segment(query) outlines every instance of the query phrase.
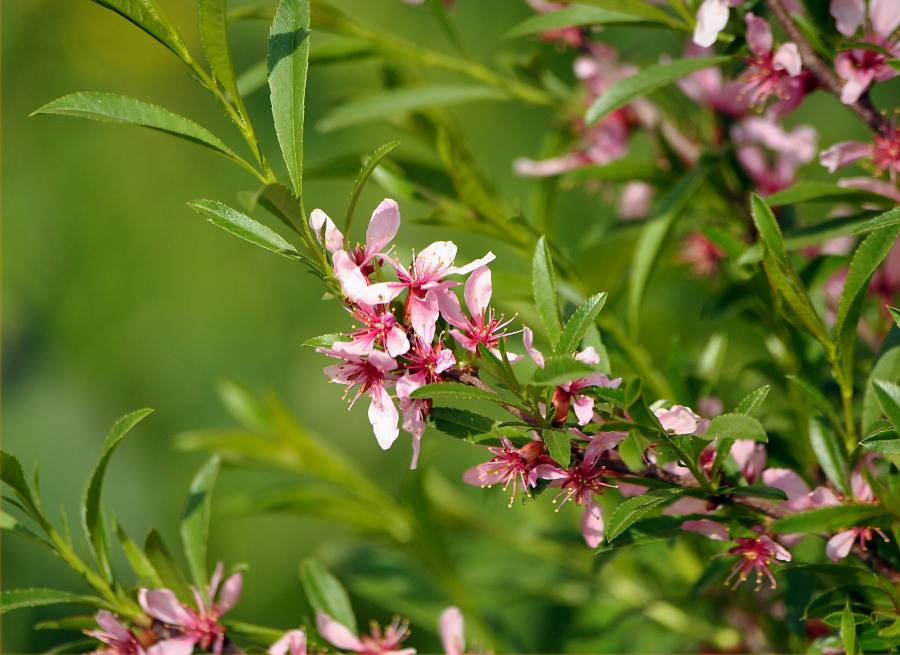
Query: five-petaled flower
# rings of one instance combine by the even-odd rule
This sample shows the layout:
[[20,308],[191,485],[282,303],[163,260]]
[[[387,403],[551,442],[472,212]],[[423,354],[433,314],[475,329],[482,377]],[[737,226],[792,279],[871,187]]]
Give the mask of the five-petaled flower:
[[344,625],[340,623],[324,612],[319,612],[316,617],[316,624],[319,634],[325,639],[338,648],[364,655],[415,655],[415,648],[398,648],[399,644],[409,636],[408,622],[395,617],[390,625],[382,629],[372,621],[370,635],[355,635]]

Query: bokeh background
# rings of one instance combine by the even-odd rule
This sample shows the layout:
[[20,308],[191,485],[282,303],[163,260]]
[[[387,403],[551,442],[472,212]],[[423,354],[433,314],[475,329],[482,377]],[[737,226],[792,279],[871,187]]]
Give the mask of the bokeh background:
[[[401,498],[410,477],[408,436],[403,435],[388,453],[378,449],[361,405],[348,414],[338,390],[321,373],[325,358],[300,344],[318,334],[346,329],[346,314],[333,302],[321,302],[323,288],[303,268],[217,230],[185,205],[191,199],[212,198],[238,207],[237,192],[257,190],[254,178],[219,156],[148,130],[56,116],[27,116],[48,101],[79,90],[121,93],[173,110],[210,128],[246,157],[239,137],[173,56],[122,18],[87,1],[31,0],[4,2],[2,27],[3,135],[3,369],[2,446],[22,460],[27,472],[39,465],[42,497],[51,517],[61,505],[76,528],[78,503],[107,431],[119,416],[145,406],[155,410],[118,449],[108,473],[104,499],[136,540],[156,526],[172,547],[178,545],[178,519],[191,476],[205,456],[173,449],[176,434],[231,423],[216,393],[221,380],[231,378],[256,391],[274,391],[301,421]],[[695,551],[667,543],[597,559],[581,542],[578,509],[553,514],[547,502],[506,509],[507,496],[462,486],[459,475],[484,457],[481,451],[431,430],[426,434],[422,463],[454,483],[468,501],[500,526],[527,528],[565,544],[568,563],[528,555],[490,538],[461,533],[452,545],[464,583],[471,587],[505,650],[561,652],[558,636],[565,631],[567,649],[611,652],[689,650],[711,641],[728,646],[738,634],[704,604],[688,619],[681,604],[708,564]],[[383,599],[393,595],[440,608],[440,590],[422,589],[421,574],[387,545],[330,522],[291,515],[228,517],[214,515],[210,560],[248,563],[243,598],[233,618],[281,628],[292,627],[310,616],[297,575],[298,561],[314,555],[342,577],[353,594],[360,621],[388,619],[397,610]],[[527,205],[535,185],[512,174],[513,158],[539,155],[554,111],[502,103],[480,103],[454,108],[470,144],[510,206]],[[370,150],[395,137],[404,142],[399,153],[426,152],[401,129],[386,122],[324,134],[313,127],[330,108],[365,89],[377,89],[390,68],[362,61],[312,68],[309,79],[306,166]],[[601,290],[621,286],[635,230],[612,230],[611,196],[602,190],[575,189],[560,199],[559,239],[593,239],[598,251],[582,258]],[[651,286],[644,332],[651,353],[662,358],[676,335],[689,361],[713,332],[696,299],[700,283],[682,275]],[[453,17],[475,58],[504,62],[538,51],[553,57],[553,46],[523,39],[498,42],[497,33],[531,14],[521,1],[459,2]],[[528,272],[526,260],[497,243],[415,225],[428,208],[405,203],[398,253],[449,237],[461,244],[460,260],[468,261],[490,249],[497,253],[495,299],[508,314],[523,308],[513,282]],[[49,587],[83,591],[82,582],[58,561],[13,536],[2,538],[2,588]],[[435,49],[450,50],[426,10],[392,0],[341,0],[343,11]],[[36,623],[78,610],[56,607],[17,611],[3,617],[2,652],[40,652],[61,641],[56,632],[33,630]],[[250,20],[232,26],[233,54],[239,72],[265,58],[268,23]],[[306,176],[306,204],[342,216],[353,179]],[[227,469],[220,475],[216,497],[298,481],[288,474]],[[197,57],[201,57],[194,2],[187,0],[159,0]],[[268,89],[260,89],[246,99],[270,162],[281,165],[268,114]],[[762,348],[751,327],[733,322],[727,326],[731,366],[738,369]],[[646,62],[671,45],[662,36],[652,49],[626,32],[619,38],[625,53]],[[370,183],[357,208],[357,231],[387,192]],[[439,651],[434,623],[415,623],[413,644],[425,652]],[[865,136],[853,122],[817,122],[832,131],[822,141]],[[795,124],[822,111],[840,111],[833,99],[820,98],[796,117]],[[571,58],[554,63],[561,78],[571,82]]]

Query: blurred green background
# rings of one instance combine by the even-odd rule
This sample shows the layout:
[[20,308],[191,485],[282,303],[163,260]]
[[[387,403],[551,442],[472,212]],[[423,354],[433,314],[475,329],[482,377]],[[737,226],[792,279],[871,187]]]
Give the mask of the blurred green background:
[[[204,456],[174,451],[173,436],[186,431],[231,423],[215,392],[218,381],[232,377],[255,391],[273,390],[301,420],[396,494],[409,482],[409,440],[405,433],[386,454],[378,448],[365,415],[365,401],[348,414],[340,393],[320,371],[329,362],[301,343],[318,334],[347,329],[346,314],[335,302],[320,302],[323,289],[303,268],[217,230],[184,204],[191,199],[210,198],[238,207],[237,192],[256,190],[256,180],[219,156],[147,130],[56,116],[27,116],[52,99],[80,90],[120,93],[168,108],[208,127],[246,156],[236,133],[172,55],[118,16],[87,1],[30,0],[4,3],[2,27],[3,133],[3,448],[18,456],[28,472],[39,464],[42,497],[51,517],[63,505],[75,525],[81,495],[107,431],[119,416],[145,406],[156,410],[117,451],[107,477],[105,500],[136,540],[156,526],[174,548],[178,543],[178,519],[189,483]],[[561,652],[556,636],[566,632],[568,649],[612,652],[690,650],[717,638],[721,647],[736,643],[736,629],[723,627],[709,604],[688,618],[670,591],[686,594],[708,563],[691,549],[665,544],[612,558],[596,558],[581,542],[578,508],[554,514],[546,502],[506,509],[507,496],[461,485],[459,475],[485,456],[476,449],[432,430],[425,434],[422,463],[451,480],[469,502],[500,526],[527,526],[568,546],[570,562],[550,562],[476,535],[460,535],[452,548],[463,577],[507,650]],[[447,604],[438,591],[422,588],[419,572],[387,545],[322,520],[271,515],[214,520],[210,559],[248,563],[243,598],[232,617],[284,629],[310,616],[297,575],[298,561],[312,554],[334,569],[354,594],[359,620],[388,619],[398,609],[378,602],[378,596],[429,594],[429,608]],[[511,206],[527,205],[534,185],[511,174],[512,159],[539,155],[553,111],[500,103],[481,103],[453,109],[487,172]],[[359,91],[378,88],[385,69],[371,62],[313,67],[308,92],[306,166],[373,149],[392,138],[407,139],[402,129],[384,123],[325,134],[312,128],[328,109]],[[621,285],[635,231],[606,232],[613,219],[608,193],[576,190],[561,199],[560,240],[597,238],[604,255],[584,254],[582,261],[600,291]],[[645,325],[666,325],[648,344],[661,359],[676,335],[687,353],[700,352],[711,329],[695,298],[699,283],[683,276],[651,287]],[[461,262],[493,250],[498,253],[495,298],[507,314],[522,308],[509,280],[529,273],[524,260],[495,242],[414,225],[428,208],[403,202],[399,254],[449,237],[461,244]],[[497,55],[497,32],[531,14],[519,0],[459,2],[453,16],[474,56],[488,62]],[[82,583],[58,561],[14,537],[2,538],[3,589],[44,586],[82,591]],[[343,0],[340,9],[430,47],[449,50],[426,10],[394,0]],[[70,607],[16,611],[3,617],[2,652],[39,652],[59,642],[57,633],[32,630],[36,622],[73,613]],[[268,23],[250,21],[232,25],[233,53],[239,72],[265,58]],[[306,177],[306,204],[340,217],[345,209],[353,180]],[[288,474],[227,470],[219,478],[217,495],[297,482]],[[266,153],[285,178],[268,116],[268,92],[261,88],[246,99]],[[199,59],[195,6],[189,0],[159,1]],[[748,326],[731,325],[731,357],[738,362],[752,358],[762,347]],[[370,183],[358,206],[356,228],[361,233],[370,212],[387,193]],[[425,652],[439,651],[434,624],[416,623],[413,644]],[[552,46],[521,39],[502,44],[505,59],[537,49],[552,54]],[[864,136],[863,129],[847,122],[831,128],[843,138]],[[572,80],[568,61],[560,57],[557,74]],[[646,47],[626,35],[621,40],[633,50]],[[405,140],[400,153],[424,150]]]

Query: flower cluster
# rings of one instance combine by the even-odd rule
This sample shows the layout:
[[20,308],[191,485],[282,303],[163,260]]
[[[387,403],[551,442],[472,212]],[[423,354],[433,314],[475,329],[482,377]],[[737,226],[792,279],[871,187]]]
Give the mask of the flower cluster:
[[[332,259],[334,275],[340,284],[347,309],[360,325],[348,338],[317,350],[342,362],[323,369],[331,380],[347,386],[347,394],[355,390],[351,405],[364,393],[370,397],[368,416],[379,444],[383,449],[389,448],[399,435],[399,412],[388,389],[394,388],[403,417],[402,428],[412,435],[412,468],[416,467],[430,402],[410,397],[416,389],[442,380],[441,374],[458,362],[453,350],[445,346],[443,333],[436,330],[440,318],[451,327],[449,334],[463,350],[476,356],[479,344],[496,353],[499,340],[505,337],[508,323],[491,308],[492,278],[487,264],[495,258],[492,252],[460,268],[454,264],[457,248],[451,241],[435,242],[414,256],[410,266],[403,265],[389,246],[400,226],[400,213],[396,202],[386,198],[374,211],[368,226],[365,243],[353,249],[345,248],[343,236],[328,216],[318,208],[311,213],[310,224]],[[463,297],[469,314],[463,312],[458,298],[452,289],[461,283],[449,276],[467,276]],[[396,281],[385,280],[384,268],[394,271]]]

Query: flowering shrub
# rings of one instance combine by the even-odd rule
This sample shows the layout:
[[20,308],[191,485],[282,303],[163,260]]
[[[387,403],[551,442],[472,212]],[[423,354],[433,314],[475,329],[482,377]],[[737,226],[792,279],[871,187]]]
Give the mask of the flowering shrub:
[[[532,39],[533,59],[497,69],[472,59],[454,25],[454,4],[431,0],[405,10],[435,19],[458,53],[447,54],[385,32],[320,0],[289,0],[232,17],[271,19],[267,66],[272,118],[288,181],[283,185],[258,140],[231,57],[225,0],[198,2],[206,68],[153,0],[93,0],[125,18],[172,52],[218,102],[253,154],[246,160],[211,131],[166,109],[117,94],[80,92],[52,101],[34,113],[73,115],[146,127],[197,143],[239,165],[262,185],[240,210],[216,200],[193,200],[188,206],[231,234],[307,267],[350,319],[344,331],[319,336],[309,325],[306,344],[323,356],[324,378],[344,386],[351,407],[367,395],[370,429],[384,451],[409,433],[413,490],[402,502],[291,418],[276,400],[262,401],[237,385],[227,390],[246,429],[226,439],[210,434],[187,444],[214,453],[193,479],[180,528],[191,585],[156,531],[139,547],[100,503],[105,470],[116,447],[149,410],[126,415],[110,431],[81,506],[88,558],[67,528],[55,529],[16,456],[3,452],[2,478],[23,521],[4,511],[3,529],[47,548],[85,579],[91,594],[49,589],[4,590],[3,610],[66,603],[88,605],[97,613],[73,623],[90,641],[72,648],[110,654],[355,652],[367,655],[410,655],[416,626],[437,633],[448,655],[464,653],[463,613],[476,623],[478,635],[498,650],[538,648],[493,633],[496,616],[461,583],[450,542],[468,531],[501,540],[503,547],[558,561],[568,579],[547,584],[571,610],[571,638],[561,621],[550,638],[557,651],[603,648],[600,625],[586,597],[565,597],[566,584],[580,577],[597,582],[593,564],[573,575],[570,552],[594,552],[601,563],[624,548],[680,548],[696,570],[687,585],[666,581],[652,619],[680,637],[669,648],[831,652],[890,651],[900,646],[900,475],[900,310],[896,310],[900,150],[893,107],[875,108],[874,93],[896,75],[900,4],[894,0],[798,2],[587,0],[582,4],[527,2],[534,14],[504,31],[508,38]],[[307,560],[300,569],[310,609],[300,628],[264,627],[228,618],[242,591],[244,571],[207,568],[212,489],[222,463],[300,473],[295,493],[250,502],[250,513],[289,506],[342,523],[389,544],[428,574],[441,598],[413,617],[359,631],[347,591],[320,563]],[[391,160],[403,149],[393,140],[362,158],[341,226],[303,192],[306,95],[310,62],[363,56],[416,72],[389,78],[382,93],[345,102],[321,121],[333,129],[390,117],[440,162],[429,170]],[[535,179],[539,197],[526,209],[496,193],[447,106],[474,100],[503,100],[558,109],[559,137],[543,152],[508,162],[518,176]],[[579,545],[573,546],[560,517],[536,534],[493,528],[463,504],[460,486],[432,481],[422,448],[425,432],[475,444],[480,461],[457,474],[485,503],[498,494],[516,516],[541,517],[548,508],[581,507]],[[427,207],[427,223],[493,240],[500,256],[481,243],[473,260],[445,239],[408,253],[397,243],[407,207]],[[819,125],[797,124],[797,113],[817,96],[832,96],[836,109],[871,135],[867,139],[827,143]],[[554,199],[568,193],[610,218],[576,226],[577,237],[568,241]],[[373,211],[362,242],[351,246],[355,209],[373,182],[390,193]],[[655,61],[616,52],[623,37],[663,32],[668,40]],[[648,301],[662,282],[668,293],[690,283],[661,321]],[[731,375],[722,375],[729,339],[751,343],[752,361],[730,362]],[[681,585],[709,609],[692,615],[671,602]],[[496,284],[492,268],[522,256],[513,283]],[[667,331],[678,324],[701,344],[686,355]],[[699,335],[695,307],[702,304],[722,327]],[[116,539],[137,579],[125,582],[113,564]],[[275,217],[301,248],[249,214]],[[430,81],[430,69],[458,74],[467,84]],[[669,361],[646,338],[650,329],[664,333]],[[862,162],[870,175],[834,179],[839,170]],[[338,35],[328,51],[314,50],[318,33]],[[628,247],[627,263],[616,264],[617,248]],[[475,570],[489,559],[475,556],[467,565]],[[622,610],[633,591],[615,598]],[[418,611],[413,591],[405,606]]]

